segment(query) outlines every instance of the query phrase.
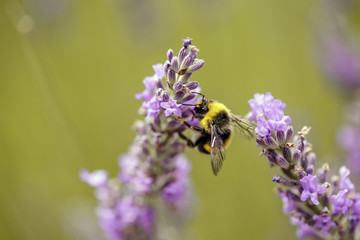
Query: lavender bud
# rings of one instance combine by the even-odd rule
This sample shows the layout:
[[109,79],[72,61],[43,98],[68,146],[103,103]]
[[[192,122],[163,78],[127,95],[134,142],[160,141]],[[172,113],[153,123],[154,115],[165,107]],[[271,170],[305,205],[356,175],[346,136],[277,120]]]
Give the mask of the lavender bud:
[[314,166],[316,162],[316,157],[315,153],[311,152],[308,154],[307,153],[307,158],[309,165],[313,165]]
[[174,98],[175,100],[179,100],[183,99],[183,98],[186,94],[186,93],[182,91],[179,91],[175,93]]
[[302,152],[303,152],[305,147],[304,142],[305,139],[302,137],[300,137],[297,142],[297,149],[301,151]]
[[188,49],[184,47],[182,47],[179,52],[178,55],[178,60],[180,64],[184,59],[185,57],[188,53]]
[[286,160],[290,162],[292,158],[291,153],[291,152],[290,148],[286,145],[285,144],[282,150],[284,156]]
[[177,72],[179,71],[179,66],[178,57],[176,56],[172,58],[171,62],[171,66],[174,71]]
[[321,183],[325,183],[327,178],[327,174],[330,170],[329,166],[326,162],[325,164],[323,164],[321,168],[317,171],[318,181]]
[[156,84],[157,88],[159,88],[164,89],[163,82],[160,80],[158,80]]
[[314,171],[314,167],[315,166],[312,165],[308,166],[307,171],[306,169],[307,174],[309,174],[313,175]]
[[174,53],[172,49],[169,49],[167,53],[167,57],[170,62],[171,62],[174,55]]
[[181,81],[177,81],[173,86],[173,90],[178,91],[180,91],[183,87],[183,83]]
[[264,139],[265,143],[267,147],[268,148],[272,149],[276,149],[278,146],[274,139],[272,138],[274,137],[269,136],[271,137],[265,138]]
[[181,101],[183,102],[187,102],[192,100],[198,95],[192,94],[187,96]]
[[277,182],[275,183],[281,184],[287,187],[292,187],[297,186],[300,184],[296,181],[292,181],[286,178],[279,175],[275,175],[272,180],[273,182]]
[[164,102],[168,102],[169,100],[169,96],[167,92],[163,91],[162,90],[160,97],[161,95],[161,97]]
[[301,151],[297,149],[296,149],[295,153],[293,155],[293,160],[294,164],[298,164],[297,163],[301,158]]
[[288,168],[289,166],[289,162],[283,157],[279,155],[276,156],[276,161],[279,166],[283,168]]
[[275,175],[272,179],[273,182],[281,183],[282,177],[278,175]]
[[194,62],[187,70],[188,73],[194,72],[202,68],[204,64],[204,60],[200,59],[202,60],[195,60]]
[[278,143],[280,146],[284,145],[285,141],[285,132],[283,131],[276,131],[276,135]]
[[174,84],[175,82],[176,77],[175,72],[173,69],[170,69],[168,73],[168,79],[171,84]]
[[298,170],[297,172],[300,179],[301,179],[306,176],[307,176],[306,172],[305,171],[301,169],[302,170]]
[[182,70],[186,70],[193,62],[194,61],[189,53],[184,59],[181,64],[181,65],[180,69]]
[[333,175],[332,177],[331,175],[330,182],[333,188],[333,192],[335,192],[339,191],[339,187],[340,177],[336,175]]
[[349,217],[350,223],[350,233],[353,235],[355,235],[356,229],[358,229],[358,224],[360,221],[360,217],[358,216],[351,216]]
[[303,169],[307,170],[308,166],[309,166],[307,157],[305,156],[307,155],[305,155],[302,160],[301,163],[301,165]]
[[199,84],[198,82],[192,81],[194,82],[190,82],[186,84],[186,86],[189,90],[193,90],[197,88]]
[[291,126],[287,128],[286,133],[286,142],[289,142],[292,138],[294,131],[292,126]]
[[275,154],[271,151],[268,151],[264,154],[267,156],[271,166],[274,165],[278,164],[277,163]]
[[170,69],[171,65],[169,60],[166,60],[163,66],[165,75],[166,76],[169,69]]
[[185,74],[180,76],[180,80],[184,83],[186,83],[190,77],[191,77],[192,73],[185,73]]
[[263,147],[266,147],[265,140],[264,142],[263,138],[259,137],[256,137],[256,140],[257,144]]
[[193,61],[196,59],[197,53],[199,51],[195,46],[191,46],[190,49],[190,51],[188,55],[190,56]]
[[184,40],[183,38],[183,47],[186,48],[190,45],[191,45],[192,41],[192,39],[188,37],[187,36]]

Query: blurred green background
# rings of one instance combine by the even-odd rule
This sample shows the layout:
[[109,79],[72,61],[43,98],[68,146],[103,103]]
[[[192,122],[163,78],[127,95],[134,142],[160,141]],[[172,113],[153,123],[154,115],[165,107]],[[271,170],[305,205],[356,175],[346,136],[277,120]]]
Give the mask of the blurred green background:
[[[200,51],[198,56],[206,61],[204,68],[193,76],[193,80],[199,81],[205,94],[224,103],[237,114],[244,114],[250,110],[246,102],[257,92],[271,92],[287,104],[286,113],[292,117],[293,124],[298,131],[304,125],[313,126],[310,139],[319,158],[326,159],[339,152],[335,142],[335,135],[342,118],[344,100],[338,90],[323,79],[314,57],[314,31],[312,27],[320,9],[316,1],[260,0],[201,0],[197,1],[139,0],[26,0],[22,1],[4,0],[0,3],[0,179],[0,239],[103,239],[92,210],[97,205],[91,188],[78,179],[79,169],[107,169],[114,177],[118,171],[117,157],[126,151],[135,136],[130,127],[139,116],[135,113],[141,103],[133,98],[134,94],[143,90],[142,78],[153,74],[152,64],[165,61],[167,48],[179,51],[182,39],[189,35]],[[226,163],[219,177],[212,176],[208,156],[192,151],[187,152],[194,168],[191,174],[197,194],[197,211],[189,221],[188,238],[201,240],[230,239],[295,239],[295,228],[290,225],[288,216],[283,216],[281,202],[273,191],[275,185],[271,180],[277,170],[269,168],[266,158],[258,158],[260,149],[252,142],[237,137],[228,151]]]

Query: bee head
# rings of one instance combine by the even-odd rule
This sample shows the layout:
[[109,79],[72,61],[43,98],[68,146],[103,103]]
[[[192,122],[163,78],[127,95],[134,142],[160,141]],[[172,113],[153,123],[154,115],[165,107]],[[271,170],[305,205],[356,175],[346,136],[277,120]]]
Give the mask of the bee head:
[[191,92],[202,96],[202,100],[198,101],[195,105],[191,104],[183,104],[181,105],[190,106],[194,106],[194,112],[195,112],[197,116],[194,117],[199,118],[201,118],[209,111],[208,106],[208,101],[203,94],[196,92]]
[[202,100],[197,103],[194,109],[195,113],[198,114],[204,114],[208,112],[208,102],[207,100],[203,98]]

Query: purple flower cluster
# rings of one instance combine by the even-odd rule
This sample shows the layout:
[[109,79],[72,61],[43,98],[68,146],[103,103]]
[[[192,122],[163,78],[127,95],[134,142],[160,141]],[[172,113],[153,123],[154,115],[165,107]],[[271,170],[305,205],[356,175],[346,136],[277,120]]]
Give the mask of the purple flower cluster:
[[255,129],[257,136],[256,142],[261,145],[272,148],[277,148],[276,142],[283,144],[287,140],[293,136],[293,130],[291,126],[291,120],[289,116],[285,116],[283,110],[287,106],[282,101],[278,99],[274,99],[270,92],[263,94],[255,94],[253,99],[249,100],[249,104],[251,109],[252,115],[250,116],[250,120],[256,120],[257,124],[257,128]]
[[157,239],[159,234],[157,230],[161,229],[157,224],[157,217],[156,212],[159,201],[164,202],[168,210],[180,216],[189,202],[190,191],[188,174],[191,168],[190,163],[182,154],[186,147],[186,143],[180,139],[181,132],[185,130],[184,125],[175,118],[181,117],[195,124],[196,122],[192,117],[192,106],[195,102],[200,90],[198,82],[190,81],[192,74],[203,66],[204,61],[196,58],[198,50],[195,46],[191,45],[191,39],[185,38],[177,57],[171,49],[167,52],[167,59],[164,64],[153,65],[154,75],[143,80],[145,87],[144,91],[135,95],[135,99],[143,99],[142,106],[139,112],[145,116],[145,120],[136,122],[135,127],[137,132],[136,137],[128,152],[119,158],[120,173],[116,179],[109,179],[108,173],[103,170],[97,170],[91,173],[86,170],[80,172],[81,179],[96,188],[96,194],[99,204],[96,211],[99,218],[99,223],[108,238],[116,240],[125,240]]
[[278,194],[283,203],[283,210],[285,214],[290,214],[291,218],[291,223],[298,226],[297,235],[299,239],[309,238],[354,239],[355,235],[360,233],[360,224],[358,224],[360,219],[360,194],[355,192],[355,187],[349,178],[350,172],[345,166],[341,167],[338,174],[330,175],[330,170],[328,164],[324,164],[321,168],[315,169],[316,156],[312,150],[312,145],[305,139],[311,128],[305,127],[294,136],[289,117],[284,115],[285,104],[280,100],[274,99],[270,93],[264,94],[255,94],[253,99],[249,101],[252,114],[251,119],[257,123],[256,134],[256,142],[262,149],[261,154],[267,157],[271,166],[278,166],[281,170],[284,176],[276,175],[273,177],[273,181],[279,184],[278,190]]

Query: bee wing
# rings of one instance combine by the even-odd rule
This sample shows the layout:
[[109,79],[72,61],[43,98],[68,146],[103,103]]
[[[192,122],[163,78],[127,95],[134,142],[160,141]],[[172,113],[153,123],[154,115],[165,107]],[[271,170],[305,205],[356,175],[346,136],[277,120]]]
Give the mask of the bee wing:
[[225,150],[223,141],[219,135],[219,131],[215,125],[214,124],[210,124],[211,134],[211,140],[210,144],[211,148],[211,163],[213,172],[215,176],[216,176],[222,167],[223,163],[225,159]]
[[232,126],[242,135],[246,136],[250,138],[254,137],[255,133],[255,125],[251,123],[249,119],[241,117],[231,113],[231,118]]

